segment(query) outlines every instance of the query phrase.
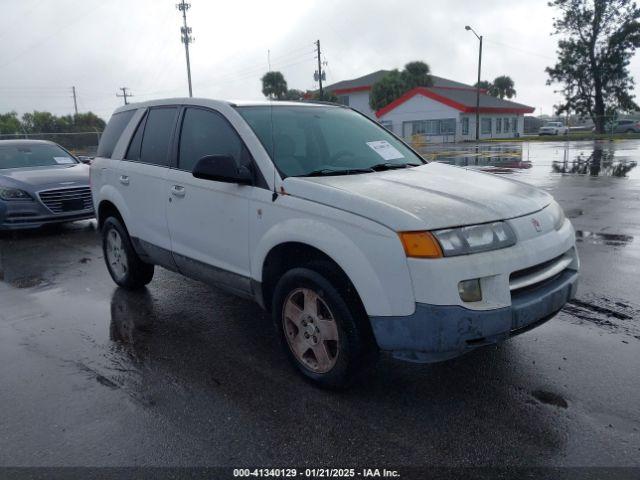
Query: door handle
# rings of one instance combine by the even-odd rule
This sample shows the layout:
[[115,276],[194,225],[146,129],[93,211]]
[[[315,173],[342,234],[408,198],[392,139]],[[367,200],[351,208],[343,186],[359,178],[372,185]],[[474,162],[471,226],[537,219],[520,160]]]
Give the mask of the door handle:
[[124,175],[121,175],[119,178],[120,183],[124,185],[129,185],[130,181],[128,176]]
[[173,196],[180,197],[184,197],[186,193],[185,187],[183,186],[177,185],[173,185],[171,188],[171,192]]

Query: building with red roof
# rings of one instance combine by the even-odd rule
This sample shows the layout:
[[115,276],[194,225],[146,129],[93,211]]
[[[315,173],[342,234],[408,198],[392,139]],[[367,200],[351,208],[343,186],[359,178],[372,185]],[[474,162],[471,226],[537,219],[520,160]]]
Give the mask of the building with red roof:
[[[399,136],[407,138],[419,135],[429,142],[475,140],[476,102],[476,87],[432,75],[433,85],[429,87],[419,87],[412,89],[390,104],[374,112],[369,105],[369,94],[373,84],[384,76],[388,71],[380,70],[355,79],[343,81],[328,86],[324,89],[337,95],[340,103],[350,106],[376,120]],[[524,114],[533,112],[534,108],[523,104],[491,96],[481,89],[480,100],[480,138],[509,138],[522,135],[524,127]]]

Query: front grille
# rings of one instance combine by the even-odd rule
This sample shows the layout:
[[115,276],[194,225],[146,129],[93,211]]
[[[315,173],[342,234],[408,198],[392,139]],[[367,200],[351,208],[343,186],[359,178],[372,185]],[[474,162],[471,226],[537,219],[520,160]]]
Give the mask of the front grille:
[[512,293],[516,292],[520,292],[526,289],[535,288],[555,278],[567,268],[573,261],[573,256],[570,250],[564,254],[542,263],[511,273],[509,280],[510,289]]
[[93,209],[91,191],[89,187],[77,187],[70,188],[42,191],[38,193],[41,201],[50,211],[57,214],[71,212],[89,210]]

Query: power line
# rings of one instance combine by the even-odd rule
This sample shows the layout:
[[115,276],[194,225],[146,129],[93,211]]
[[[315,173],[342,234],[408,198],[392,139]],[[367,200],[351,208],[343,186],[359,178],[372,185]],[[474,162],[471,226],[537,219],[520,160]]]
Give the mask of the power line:
[[183,20],[183,27],[181,27],[181,40],[185,47],[186,62],[188,81],[189,97],[192,97],[192,84],[190,67],[189,46],[194,40],[191,35],[192,29],[187,25],[186,12],[190,7],[191,5],[182,0],[179,4],[176,5],[177,9],[182,12]]
[[124,105],[128,105],[128,101],[127,98],[133,96],[133,94],[126,92],[129,90],[128,87],[120,87],[120,90],[124,93],[120,94],[116,93],[116,97],[119,97],[124,99]]

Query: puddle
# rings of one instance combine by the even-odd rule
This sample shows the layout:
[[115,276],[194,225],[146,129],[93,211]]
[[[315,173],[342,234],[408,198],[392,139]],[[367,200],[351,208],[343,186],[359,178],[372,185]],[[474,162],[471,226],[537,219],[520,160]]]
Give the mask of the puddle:
[[593,244],[599,244],[611,246],[625,246],[632,242],[634,238],[633,236],[621,234],[599,233],[579,230],[575,232],[577,242],[585,242]]
[[549,391],[543,390],[537,390],[530,393],[535,399],[544,404],[551,405],[565,409],[568,408],[568,403],[563,397],[558,394]]
[[618,141],[520,142],[516,143],[482,144],[477,145],[468,143],[429,145],[422,147],[420,151],[426,159],[463,167],[467,167],[496,174],[523,174],[535,176],[546,176],[553,174],[598,177],[640,178],[640,169],[636,168],[640,160],[640,141],[631,139]]

